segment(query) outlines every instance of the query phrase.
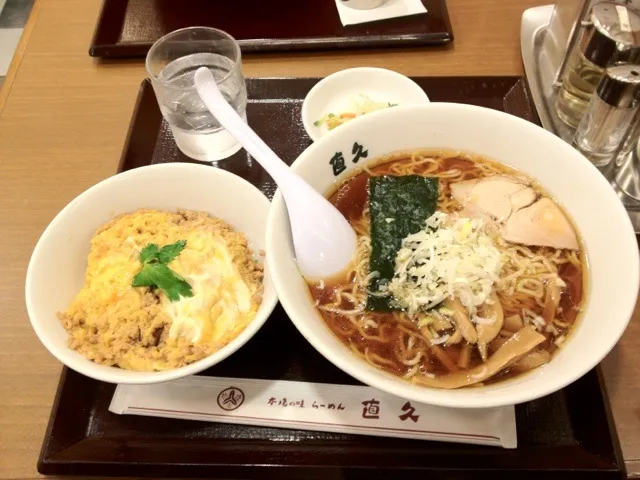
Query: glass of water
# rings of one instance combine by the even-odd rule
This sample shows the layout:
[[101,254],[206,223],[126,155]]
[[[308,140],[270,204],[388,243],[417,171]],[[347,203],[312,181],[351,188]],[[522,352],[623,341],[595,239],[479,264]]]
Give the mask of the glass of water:
[[177,145],[184,154],[194,159],[202,161],[217,161],[228,157],[240,150],[241,146],[219,123],[207,109],[201,100],[194,86],[194,73],[202,66],[210,69],[223,95],[246,122],[247,91],[244,78],[242,74],[240,48],[235,39],[225,32],[213,28],[203,27],[189,27],[172,32],[157,40],[147,54],[146,65],[162,114],[170,126]]

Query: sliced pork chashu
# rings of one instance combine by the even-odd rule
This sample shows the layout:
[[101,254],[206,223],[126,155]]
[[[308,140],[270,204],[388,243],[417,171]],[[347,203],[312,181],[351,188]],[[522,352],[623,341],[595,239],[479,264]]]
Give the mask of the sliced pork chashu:
[[536,191],[533,189],[528,187],[520,190],[516,192],[510,196],[510,200],[512,205],[512,213],[513,213],[534,203],[538,196]]
[[572,226],[558,205],[548,198],[543,197],[533,204],[512,214],[503,226],[501,233],[504,239],[509,242],[537,246],[547,246],[562,249],[579,250],[579,245],[577,237]]
[[513,178],[501,176],[493,176],[484,178],[459,182],[451,184],[451,190],[453,197],[461,203],[468,214],[477,217],[486,215],[500,222],[505,221],[514,212],[533,203],[537,196],[536,191]]
[[547,246],[556,248],[577,250],[579,246],[576,235],[570,223],[560,208],[549,198],[540,198],[534,189],[513,178],[498,175],[490,177],[459,182],[450,185],[452,196],[464,206],[459,215],[477,218],[490,218],[503,224],[501,231],[503,238],[508,242],[534,246]]

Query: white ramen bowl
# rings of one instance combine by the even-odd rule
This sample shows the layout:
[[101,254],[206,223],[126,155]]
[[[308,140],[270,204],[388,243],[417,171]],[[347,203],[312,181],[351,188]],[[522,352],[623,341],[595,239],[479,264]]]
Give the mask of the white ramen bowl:
[[228,172],[210,166],[182,163],[170,163],[137,168],[111,177],[95,185],[70,202],[52,221],[41,236],[33,252],[27,271],[25,292],[27,309],[34,330],[45,347],[60,361],[73,370],[95,379],[111,383],[144,384],[168,381],[197,373],[219,363],[241,347],[260,329],[275,307],[277,297],[267,268],[265,272],[263,300],[255,318],[238,336],[221,349],[205,358],[180,368],[158,372],[138,372],[97,364],[68,347],[68,334],[55,313],[65,310],[83,286],[91,239],[96,229],[117,215],[147,208],[175,211],[181,209],[204,211],[227,222],[238,231],[246,234],[255,253],[265,248],[266,221],[270,203],[259,190],[243,179]]
[[[481,387],[453,390],[441,390],[415,385],[371,366],[351,352],[331,331],[315,308],[307,286],[296,265],[284,200],[278,191],[274,197],[267,225],[268,262],[280,301],[294,324],[309,342],[331,362],[360,381],[386,392],[415,401],[439,406],[478,408],[517,404],[549,394],[573,382],[598,364],[622,336],[633,312],[639,285],[639,256],[635,235],[626,211],[602,174],[574,149],[559,138],[532,123],[508,114],[484,108],[458,104],[432,103],[424,105],[391,108],[366,115],[355,124],[345,124],[330,135],[311,145],[291,167],[317,190],[324,193],[365,163],[389,153],[422,149],[455,149],[483,155],[511,166],[539,181],[544,188],[563,205],[573,220],[584,243],[589,264],[589,281],[586,292],[585,313],[564,345],[547,365],[515,378]],[[336,177],[334,170],[336,153],[344,157],[346,170]],[[356,164],[352,161],[357,142],[368,154]]]

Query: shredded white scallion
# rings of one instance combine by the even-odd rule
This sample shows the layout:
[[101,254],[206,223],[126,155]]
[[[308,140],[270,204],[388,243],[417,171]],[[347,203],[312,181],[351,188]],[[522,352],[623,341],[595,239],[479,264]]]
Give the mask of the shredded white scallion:
[[364,329],[371,328],[373,329],[378,328],[378,324],[374,321],[370,319],[366,319],[364,322]]
[[539,316],[536,315],[536,316],[532,318],[532,322],[541,328],[543,328],[547,325],[546,324],[543,318]]
[[477,315],[473,317],[474,322],[478,324],[487,325],[491,325],[496,322],[496,318],[495,317],[487,318],[481,317]]
[[365,285],[368,285],[372,279],[374,279],[380,276],[380,274],[378,271],[374,271],[372,272],[371,272],[365,277],[364,282]]
[[432,345],[437,345],[445,343],[448,339],[449,341],[450,336],[449,334],[445,334],[445,335],[432,339],[431,342]]
[[397,255],[394,277],[385,289],[394,297],[394,301],[412,316],[420,311],[429,309],[437,305],[447,298],[458,298],[473,319],[476,314],[477,307],[486,302],[491,294],[502,264],[502,258],[491,237],[486,233],[484,221],[480,219],[461,218],[451,221],[446,213],[436,212],[426,220],[424,229],[405,238]]

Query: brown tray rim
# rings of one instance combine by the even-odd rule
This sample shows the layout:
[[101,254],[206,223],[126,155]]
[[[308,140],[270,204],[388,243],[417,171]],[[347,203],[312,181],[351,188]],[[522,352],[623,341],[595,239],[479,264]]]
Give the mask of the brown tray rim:
[[[358,479],[362,473],[370,474],[369,468],[361,466],[312,466],[301,464],[289,465],[262,463],[258,465],[251,464],[213,463],[191,463],[187,464],[154,462],[132,463],[125,459],[110,462],[73,460],[73,450],[80,446],[85,449],[106,448],[117,449],[96,437],[89,437],[54,455],[49,453],[56,414],[60,406],[65,387],[71,375],[80,375],[64,366],[60,379],[37,465],[38,472],[45,475],[70,475],[128,477],[205,478],[211,478],[212,468],[216,473],[216,478],[281,478],[278,473],[284,469],[295,478],[306,478],[311,469],[321,471],[323,479],[335,474],[339,478],[350,478],[352,474]],[[558,449],[565,456],[581,462],[582,468],[576,469],[575,465],[533,468],[530,464],[525,470],[515,467],[507,469],[482,468],[472,469],[466,467],[442,469],[439,465],[424,467],[407,466],[391,468],[376,468],[383,479],[385,474],[404,475],[414,479],[413,473],[418,472],[422,475],[426,473],[469,474],[473,472],[474,476],[465,478],[510,478],[517,471],[521,478],[538,478],[543,475],[545,479],[564,478],[626,478],[626,469],[615,430],[601,370],[599,366],[585,376],[598,383],[602,393],[601,397],[612,443],[613,455],[618,468],[614,468],[597,453],[580,444],[550,448]],[[480,455],[494,451],[497,447],[466,446]],[[254,448],[269,448],[268,442],[258,441],[252,443]],[[541,446],[537,456],[543,458],[545,446]],[[185,477],[183,470],[187,466],[190,474]],[[145,445],[149,440],[143,439],[138,442]],[[568,476],[577,473],[576,477]]]
[[[474,472],[478,478],[502,478],[501,474],[519,472],[522,478],[535,478],[539,475],[551,478],[563,478],[570,473],[577,473],[580,478],[626,478],[626,469],[610,406],[608,395],[600,365],[576,382],[589,382],[597,384],[599,394],[587,408],[594,409],[593,403],[599,403],[605,417],[614,467],[601,457],[601,452],[593,451],[581,444],[560,447],[552,446],[563,451],[563,455],[572,456],[585,463],[583,468],[576,470],[575,466],[546,468],[510,469],[487,469],[471,470],[466,467],[441,469],[437,466],[431,468],[401,467],[390,469],[382,468],[376,473],[412,476],[418,470],[423,474],[428,472],[438,474],[444,471],[450,474],[462,473],[466,475]],[[37,465],[39,472],[46,475],[76,475],[149,476],[183,477],[179,464],[147,463],[131,465],[127,462],[84,462],[65,457],[69,449],[52,454],[51,449],[51,439],[54,432],[56,415],[60,407],[66,384],[70,375],[81,375],[63,367],[49,419]],[[296,476],[310,473],[309,465],[284,465],[278,464],[242,465],[205,463],[201,464],[189,464],[190,478],[202,478],[211,477],[213,467],[217,475],[233,478],[260,476],[267,478],[278,478],[283,468]],[[153,87],[146,78],[141,83],[125,141],[118,171],[124,166],[128,151],[131,147],[137,121],[143,112],[141,102],[143,94]],[[349,478],[353,475],[358,479],[364,471],[367,476],[372,472],[365,466],[323,466],[315,468],[322,470],[322,478],[328,478],[332,474]],[[320,81],[315,77],[264,77],[246,79],[250,81],[293,81],[297,80]],[[468,77],[453,76],[438,78],[493,79],[512,79],[515,86],[524,79],[519,76],[494,76]],[[75,444],[86,443],[95,449],[101,446],[100,439],[88,437]],[[530,104],[530,95],[524,82],[525,93]],[[134,467],[124,474],[119,468]],[[486,448],[467,445],[470,449],[481,450]],[[411,77],[417,81],[431,77]],[[90,382],[100,383],[89,378]],[[256,442],[257,448],[262,442]]]
[[[445,31],[408,34],[373,35],[365,37],[343,37],[323,36],[317,37],[284,39],[276,38],[261,38],[237,40],[243,53],[293,52],[378,48],[411,47],[427,46],[434,47],[443,47],[454,41],[454,36],[446,2],[446,0],[432,0],[440,2],[445,26]],[[103,0],[99,15],[92,36],[88,52],[89,56],[102,59],[119,58],[135,58],[144,57],[151,46],[153,42],[125,42],[113,41],[109,43],[99,43],[100,37],[106,33],[105,18],[109,13],[110,3],[115,0]]]

